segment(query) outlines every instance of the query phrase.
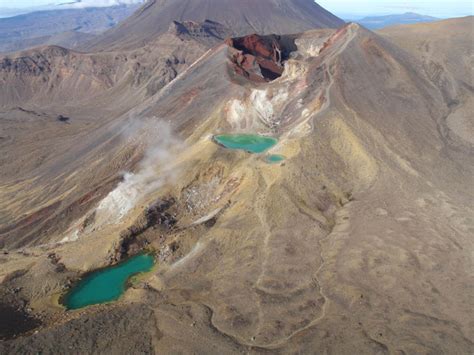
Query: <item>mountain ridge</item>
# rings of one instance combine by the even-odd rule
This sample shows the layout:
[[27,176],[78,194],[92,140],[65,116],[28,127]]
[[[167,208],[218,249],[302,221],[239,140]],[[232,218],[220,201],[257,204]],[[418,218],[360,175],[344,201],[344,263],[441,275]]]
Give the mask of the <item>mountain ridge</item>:
[[131,48],[146,42],[155,36],[167,30],[169,24],[172,20],[185,21],[189,20],[201,22],[207,20],[215,21],[233,30],[235,35],[244,35],[252,33],[267,34],[284,34],[295,33],[314,28],[333,27],[341,26],[344,22],[328,12],[311,0],[263,0],[256,2],[249,0],[240,1],[230,0],[219,1],[215,0],[197,0],[192,1],[182,0],[175,2],[167,0],[151,0],[143,5],[137,12],[121,24],[117,29],[109,31],[100,38],[89,43],[84,46],[85,50],[107,50],[124,47]]

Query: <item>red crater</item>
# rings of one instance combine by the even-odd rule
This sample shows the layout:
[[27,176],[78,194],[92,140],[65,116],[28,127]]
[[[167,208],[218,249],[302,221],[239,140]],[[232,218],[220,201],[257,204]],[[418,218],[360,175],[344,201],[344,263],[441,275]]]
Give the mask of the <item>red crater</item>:
[[262,36],[254,34],[248,36],[237,38],[230,38],[226,40],[226,44],[231,48],[231,60],[233,64],[233,69],[236,74],[241,75],[255,82],[266,82],[274,80],[278,78],[282,75],[284,68],[284,62],[289,58],[289,54],[296,49],[293,36],[278,36],[276,35]]

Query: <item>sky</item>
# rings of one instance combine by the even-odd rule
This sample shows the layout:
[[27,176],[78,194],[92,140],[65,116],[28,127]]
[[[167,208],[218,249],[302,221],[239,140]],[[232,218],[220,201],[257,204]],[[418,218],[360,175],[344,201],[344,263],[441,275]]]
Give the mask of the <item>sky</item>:
[[420,14],[443,18],[473,15],[474,4],[473,0],[379,0],[317,0],[318,4],[337,15],[341,17],[356,16],[395,14],[410,12],[415,12]]
[[[355,18],[370,15],[375,15],[394,14],[408,12],[416,12],[421,14],[444,18],[473,15],[474,0],[367,0],[317,0],[317,2],[328,10],[343,18]],[[109,6],[124,3],[128,4],[141,2],[144,0],[0,0],[0,9],[4,8],[16,9],[47,6],[52,4],[55,5],[65,3],[74,3],[74,4],[61,7],[70,7],[79,8],[91,6]]]

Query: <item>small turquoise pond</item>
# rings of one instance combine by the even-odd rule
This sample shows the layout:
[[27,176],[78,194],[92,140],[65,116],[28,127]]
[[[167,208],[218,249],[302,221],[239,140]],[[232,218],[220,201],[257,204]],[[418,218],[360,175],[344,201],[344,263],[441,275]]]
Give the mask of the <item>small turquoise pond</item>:
[[248,134],[228,134],[224,135],[220,135],[214,136],[214,140],[219,144],[225,147],[230,149],[243,150],[252,153],[262,153],[269,149],[277,144],[278,140],[274,138],[264,136]]
[[74,286],[64,298],[63,303],[67,309],[73,310],[96,304],[104,303],[116,300],[125,292],[129,278],[139,273],[150,271],[154,265],[154,256],[147,254],[140,254],[116,265],[92,272]]
[[279,155],[275,154],[276,155],[270,155],[266,158],[267,162],[272,163],[277,163],[281,162],[285,160],[285,157],[283,155]]

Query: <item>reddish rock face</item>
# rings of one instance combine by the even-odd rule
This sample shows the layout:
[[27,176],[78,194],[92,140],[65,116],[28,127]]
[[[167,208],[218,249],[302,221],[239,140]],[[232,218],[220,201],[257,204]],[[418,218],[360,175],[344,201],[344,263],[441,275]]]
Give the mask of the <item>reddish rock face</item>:
[[349,25],[349,24],[345,26],[344,26],[339,29],[324,43],[322,49],[321,47],[320,54],[331,46],[342,37],[347,33],[347,29]]
[[281,53],[282,49],[276,37],[270,36],[263,37],[256,34],[255,34],[239,38],[231,39],[232,45],[235,49],[241,50],[248,53],[260,58],[270,60],[279,63],[281,62]]
[[290,52],[296,49],[294,41],[291,37],[286,37],[273,35],[267,36],[261,36],[254,34],[244,37],[227,39],[226,44],[233,49],[231,52],[234,72],[256,82],[263,82],[275,80],[282,75],[284,69],[283,64],[288,57]]

